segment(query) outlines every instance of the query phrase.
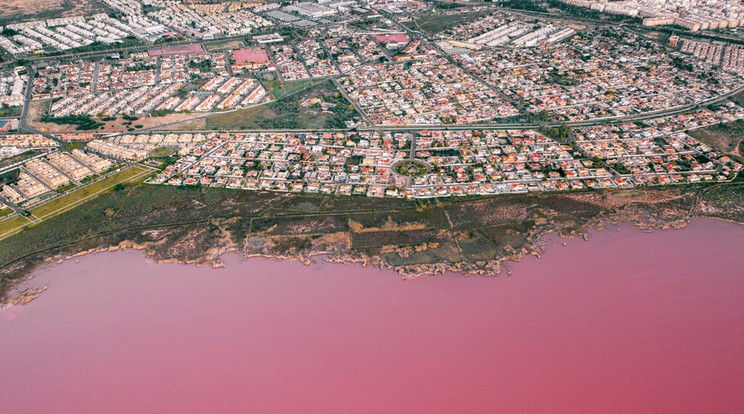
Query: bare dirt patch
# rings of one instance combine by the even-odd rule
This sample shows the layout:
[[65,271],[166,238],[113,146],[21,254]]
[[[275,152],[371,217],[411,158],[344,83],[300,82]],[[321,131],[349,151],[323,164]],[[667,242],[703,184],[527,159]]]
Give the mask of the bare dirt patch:
[[80,132],[76,130],[77,125],[58,125],[54,123],[41,122],[40,120],[48,110],[51,100],[35,100],[30,102],[28,113],[28,125],[35,128],[44,133],[63,133]]
[[[205,121],[204,114],[192,114],[178,113],[157,117],[140,116],[138,120],[132,122],[131,126],[141,126],[141,128],[135,128],[135,130],[143,130],[152,129],[156,130],[162,127],[171,130],[188,130],[205,129]],[[127,121],[118,117],[116,121],[107,122],[104,131],[107,132],[127,132],[129,126],[122,124]]]
[[233,40],[231,41],[217,42],[207,45],[207,49],[212,52],[237,49],[241,48],[245,46],[244,42],[237,40]]
[[103,3],[97,0],[2,0],[0,3],[0,23],[5,23],[18,22],[19,20],[42,19],[87,15],[110,10]]
[[[91,132],[115,133],[120,132],[128,132],[129,127],[135,130],[156,129],[162,125],[179,123],[168,127],[168,129],[185,131],[192,130],[202,130],[206,129],[205,119],[202,114],[169,114],[161,117],[150,117],[144,116],[140,117],[135,121],[128,121],[118,115],[114,121],[101,121],[98,117],[96,120],[104,124],[103,128]],[[42,101],[32,101],[29,107],[28,118],[29,125],[45,133],[60,134],[64,133],[79,132],[76,125],[59,125],[54,123],[42,122],[40,120],[48,109],[49,105],[49,100]],[[134,127],[139,125],[139,129]]]
[[201,131],[207,129],[206,122],[206,118],[198,118],[191,120],[187,121],[174,125],[170,129],[176,131]]
[[741,146],[744,142],[744,121],[737,121],[732,123],[716,125],[709,127],[689,131],[690,135],[713,147],[718,149],[729,155],[736,157],[740,157],[743,155]]

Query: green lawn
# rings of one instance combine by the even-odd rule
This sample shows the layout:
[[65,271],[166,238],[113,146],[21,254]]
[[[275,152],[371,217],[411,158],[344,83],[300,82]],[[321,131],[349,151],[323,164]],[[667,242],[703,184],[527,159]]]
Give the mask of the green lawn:
[[[32,215],[41,219],[45,219],[77,205],[111,188],[118,183],[123,183],[132,181],[137,182],[143,181],[146,176],[144,173],[150,170],[138,165],[126,169],[116,174],[64,196],[58,198],[50,202],[31,210]],[[134,180],[135,176],[138,180]]]
[[11,232],[15,232],[30,222],[29,220],[24,217],[20,216],[15,216],[9,218],[5,220],[0,221],[0,240],[7,237],[11,235]]
[[[66,195],[55,199],[45,204],[30,210],[31,215],[28,219],[24,217],[16,216],[0,222],[0,239],[8,237],[16,233],[28,225],[38,224],[43,221],[68,211],[102,194],[112,190],[115,185],[121,183],[140,183],[146,178],[151,175],[151,170],[141,166],[137,165],[125,169],[116,174]],[[29,220],[34,220],[33,224]]]
[[154,157],[167,157],[173,155],[173,149],[169,147],[160,147],[153,150],[151,156]]
[[82,149],[84,145],[83,144],[82,142],[77,141],[74,141],[70,142],[66,142],[62,145],[61,149],[64,151],[72,151],[75,149]]
[[7,207],[0,209],[0,218],[7,216],[13,213],[13,210]]

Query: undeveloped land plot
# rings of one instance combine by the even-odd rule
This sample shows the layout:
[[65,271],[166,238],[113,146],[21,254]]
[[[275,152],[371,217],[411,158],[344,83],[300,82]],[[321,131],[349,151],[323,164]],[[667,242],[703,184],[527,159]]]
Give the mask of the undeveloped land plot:
[[0,0],[0,24],[17,22],[22,19],[42,19],[64,17],[82,15],[88,15],[107,10],[106,6],[96,0]]

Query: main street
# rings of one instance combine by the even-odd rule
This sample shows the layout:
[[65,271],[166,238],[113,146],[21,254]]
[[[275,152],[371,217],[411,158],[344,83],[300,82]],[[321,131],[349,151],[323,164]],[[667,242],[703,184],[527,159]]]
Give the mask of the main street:
[[49,133],[45,133],[29,125],[29,113],[30,107],[33,97],[33,83],[35,72],[32,65],[26,65],[28,80],[24,97],[24,102],[21,115],[19,119],[19,131],[43,135],[47,138],[60,142],[58,137]]

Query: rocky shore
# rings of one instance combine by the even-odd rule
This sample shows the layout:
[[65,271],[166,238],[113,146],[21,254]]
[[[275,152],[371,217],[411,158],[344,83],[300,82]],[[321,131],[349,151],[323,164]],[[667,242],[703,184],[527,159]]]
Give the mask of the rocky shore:
[[[240,214],[206,217],[203,222],[173,226],[159,225],[136,231],[121,231],[106,237],[94,237],[73,242],[5,263],[0,269],[5,293],[14,284],[7,281],[27,275],[39,264],[72,259],[88,253],[132,249],[143,251],[150,261],[217,267],[225,266],[220,258],[227,253],[236,253],[245,258],[260,257],[281,260],[297,260],[309,265],[314,260],[361,265],[393,270],[407,278],[451,272],[467,275],[496,276],[508,271],[509,262],[519,261],[527,255],[540,256],[544,249],[546,236],[553,234],[563,237],[588,237],[588,231],[622,223],[631,223],[643,231],[684,227],[692,217],[713,217],[744,223],[744,192],[741,185],[723,187],[604,192],[476,199],[447,204],[435,202],[387,211],[374,211],[364,214],[334,210],[309,213],[298,217],[283,210],[265,211],[249,218]],[[163,211],[153,210],[152,216],[137,217],[138,221],[163,221]],[[219,200],[218,207],[235,206],[235,200]],[[36,293],[30,292],[19,299],[4,295],[5,302],[31,297]],[[300,207],[307,208],[316,199],[302,199]],[[318,204],[328,204],[337,200],[321,199]],[[286,205],[294,200],[286,198],[278,201]],[[177,216],[178,206],[168,205],[173,211]],[[360,206],[367,200],[358,200]]]

